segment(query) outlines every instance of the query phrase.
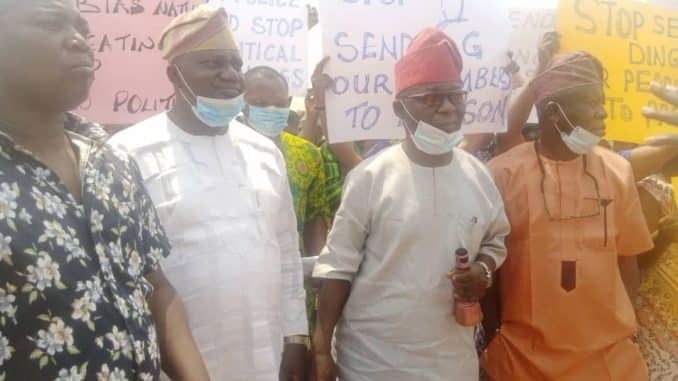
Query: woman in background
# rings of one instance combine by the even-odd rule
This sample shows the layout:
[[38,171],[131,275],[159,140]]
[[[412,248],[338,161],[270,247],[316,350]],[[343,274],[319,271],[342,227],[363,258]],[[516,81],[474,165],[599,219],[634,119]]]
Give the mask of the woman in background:
[[[673,191],[669,178],[678,174],[678,134],[648,140],[652,145],[642,146],[622,154],[631,162],[636,178],[643,179],[638,182],[639,194],[649,230],[653,233],[655,249],[639,258],[641,270],[641,284],[636,302],[637,316],[639,324],[638,338],[642,353],[646,360],[652,381],[675,381],[678,375],[678,245],[674,244],[678,241],[678,212]],[[678,105],[678,91],[674,88],[668,88],[653,83],[652,91],[659,97],[675,106]],[[649,109],[645,109],[644,114],[648,117],[678,126],[678,113],[664,112]],[[662,174],[647,176],[658,172]]]

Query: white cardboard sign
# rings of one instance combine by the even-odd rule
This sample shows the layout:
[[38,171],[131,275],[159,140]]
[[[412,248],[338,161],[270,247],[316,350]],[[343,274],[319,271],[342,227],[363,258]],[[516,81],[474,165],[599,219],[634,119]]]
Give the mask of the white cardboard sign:
[[305,95],[307,88],[308,66],[308,27],[306,1],[299,0],[208,0],[209,4],[224,7],[229,16],[229,22],[240,46],[240,51],[244,64],[243,70],[262,65],[273,67],[288,79],[291,95],[298,96]]
[[323,21],[323,50],[331,58],[326,71],[335,81],[327,96],[328,130],[330,142],[340,142],[373,139],[398,139],[405,135],[392,109],[395,87],[393,73],[395,62],[401,57],[414,37],[425,27],[439,27],[455,40],[464,58],[463,85],[469,93],[464,128],[465,133],[501,132],[506,129],[506,117],[511,88],[511,78],[503,69],[506,64],[511,28],[503,0],[323,0],[320,4],[320,16]]

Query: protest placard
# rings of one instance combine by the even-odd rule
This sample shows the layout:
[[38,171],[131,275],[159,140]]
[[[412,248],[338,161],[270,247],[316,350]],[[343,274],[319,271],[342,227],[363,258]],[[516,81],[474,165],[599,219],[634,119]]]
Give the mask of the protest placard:
[[323,24],[323,46],[325,54],[331,57],[326,70],[333,79],[333,85],[327,95],[328,131],[330,141],[335,142],[374,139],[395,139],[404,137],[404,132],[393,112],[394,88],[393,70],[396,61],[401,57],[416,34],[426,27],[439,27],[456,41],[464,58],[463,87],[469,92],[464,129],[468,133],[501,131],[505,129],[507,107],[511,86],[511,78],[503,69],[507,62],[506,54],[511,30],[503,0],[322,0],[320,4],[320,14]]
[[308,26],[306,2],[301,0],[209,0],[210,5],[223,6],[229,13],[229,20],[240,46],[240,51],[245,65],[243,70],[262,65],[273,67],[288,79],[291,95],[298,96],[304,96],[307,90],[308,64]]
[[[509,8],[509,17],[513,30],[511,35],[510,50],[513,54],[513,58],[520,67],[519,78],[525,84],[532,78],[537,67],[539,56],[538,47],[543,35],[556,29],[556,12],[555,8]],[[538,123],[536,110],[533,110],[527,122]]]
[[626,0],[609,0],[604,2],[593,0],[560,0],[557,21],[558,29],[563,35],[562,50],[585,50],[594,54],[602,61],[606,71],[606,82],[605,87],[608,116],[606,139],[642,143],[646,137],[663,133],[678,133],[678,129],[661,122],[649,120],[643,117],[641,111],[642,106],[647,105],[661,109],[676,109],[650,95],[649,87],[651,81],[655,81],[666,84],[678,85],[678,10]]
[[[205,0],[154,0],[150,1],[124,0],[78,0],[77,6],[90,25],[89,43],[95,53],[97,64],[96,78],[89,99],[78,108],[77,112],[95,121],[106,124],[132,124],[169,109],[174,101],[174,91],[166,76],[167,63],[163,60],[157,45],[163,30],[172,19],[207,1]],[[272,66],[288,77],[291,90],[296,94],[304,94],[306,87],[307,70],[306,51],[306,9],[302,0],[279,0],[266,2],[259,0],[210,1],[216,5],[223,5],[229,14],[229,20],[239,41],[245,65],[244,69],[258,65]]]
[[520,67],[520,74],[526,80],[533,76],[538,63],[538,46],[544,34],[556,30],[556,13],[555,9],[536,8],[511,8],[509,11],[509,19],[512,25],[513,31],[511,36],[510,49],[513,54],[513,58]]
[[94,51],[96,59],[96,77],[88,100],[75,111],[95,121],[106,124],[131,124],[168,109],[174,100],[173,90],[165,75],[166,64],[163,60],[157,46],[161,31],[173,18],[190,10],[197,5],[204,3],[204,0],[184,1],[161,0],[140,2],[134,1],[80,0],[76,3],[80,11],[90,24],[89,44]]

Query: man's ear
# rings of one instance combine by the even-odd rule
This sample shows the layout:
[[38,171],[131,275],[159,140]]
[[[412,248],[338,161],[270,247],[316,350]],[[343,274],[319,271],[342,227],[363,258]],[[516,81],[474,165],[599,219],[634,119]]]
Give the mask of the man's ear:
[[171,83],[176,87],[181,87],[182,83],[178,70],[176,65],[172,64],[169,64],[166,70],[166,74]]
[[412,119],[414,118],[408,113],[403,104],[401,100],[395,100],[393,103],[393,108],[394,112],[398,118],[399,122],[398,126],[404,126],[406,131],[410,131],[416,127],[417,121]]
[[559,105],[557,103],[553,101],[549,101],[544,107],[543,116],[544,114],[545,119],[550,121],[554,123],[556,123],[560,122],[561,118],[561,114]]
[[404,109],[402,102],[398,100],[394,100],[392,105],[393,109],[394,112],[397,117],[402,120],[407,120],[409,119],[407,114]]

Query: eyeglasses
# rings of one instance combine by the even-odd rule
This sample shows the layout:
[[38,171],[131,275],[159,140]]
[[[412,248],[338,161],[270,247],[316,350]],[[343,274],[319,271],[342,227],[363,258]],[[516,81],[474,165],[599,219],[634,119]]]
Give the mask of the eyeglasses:
[[445,100],[447,100],[455,106],[460,105],[466,102],[468,94],[468,92],[463,90],[455,90],[455,91],[443,93],[426,93],[410,95],[405,97],[407,99],[413,99],[429,107],[437,109],[441,107]]
[[591,179],[594,185],[596,193],[596,197],[584,197],[584,200],[593,201],[597,207],[596,211],[591,213],[577,216],[554,217],[548,205],[545,189],[546,175],[543,162],[539,154],[538,143],[535,141],[535,149],[542,178],[540,184],[544,203],[544,207],[548,216],[551,221],[564,221],[595,217],[600,216],[603,208],[607,206],[608,202],[602,199],[598,181],[587,169],[587,157],[583,156],[583,161],[584,173],[587,178]]

